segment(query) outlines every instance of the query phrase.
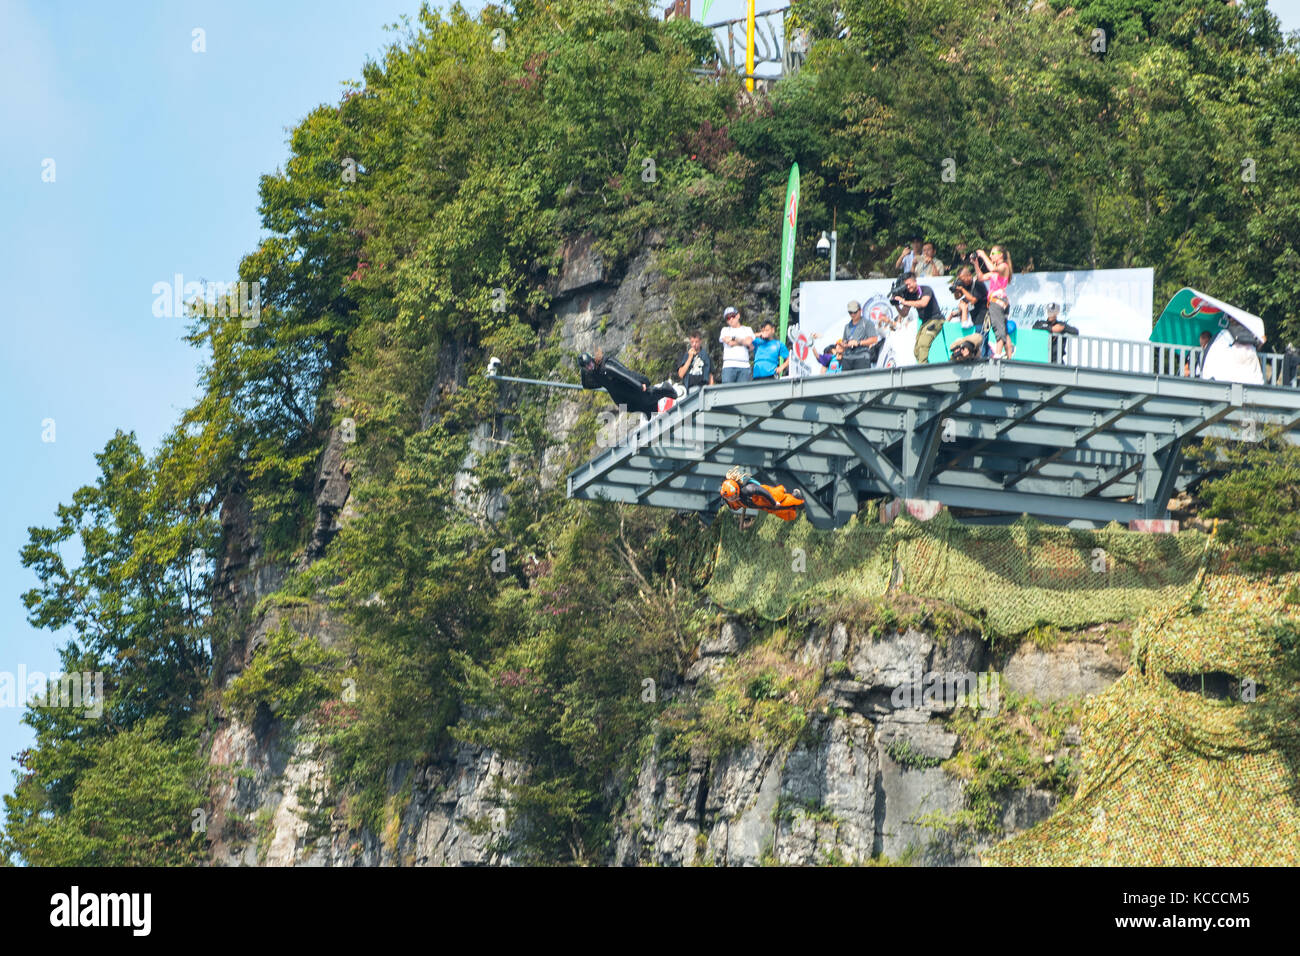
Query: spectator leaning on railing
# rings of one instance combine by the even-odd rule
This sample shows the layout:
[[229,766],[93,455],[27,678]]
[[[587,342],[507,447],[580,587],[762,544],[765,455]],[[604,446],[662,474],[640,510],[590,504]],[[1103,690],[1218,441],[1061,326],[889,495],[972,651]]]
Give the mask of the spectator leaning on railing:
[[708,353],[703,347],[703,336],[701,331],[696,330],[691,332],[688,338],[688,347],[677,369],[677,376],[688,391],[692,391],[705,385],[714,385],[713,364]]
[[1188,360],[1184,362],[1184,375],[1192,377],[1201,377],[1203,370],[1207,350],[1212,340],[1212,334],[1208,331],[1201,331],[1199,338],[1199,351],[1194,369]]
[[1047,313],[1046,317],[1036,320],[1033,329],[1047,331],[1052,334],[1051,345],[1051,363],[1063,363],[1066,358],[1066,344],[1064,339],[1058,337],[1062,335],[1079,335],[1078,330],[1059,317],[1060,307],[1058,303],[1052,303],[1047,306]]
[[[826,368],[827,374],[834,374],[843,370],[843,363],[845,352],[843,340],[837,340],[832,346],[828,347],[821,353],[813,355],[821,365]],[[814,334],[814,340],[820,336]]]
[[772,379],[778,376],[788,366],[789,352],[787,346],[775,338],[776,332],[774,322],[765,319],[761,324],[759,336],[754,342],[753,380]]

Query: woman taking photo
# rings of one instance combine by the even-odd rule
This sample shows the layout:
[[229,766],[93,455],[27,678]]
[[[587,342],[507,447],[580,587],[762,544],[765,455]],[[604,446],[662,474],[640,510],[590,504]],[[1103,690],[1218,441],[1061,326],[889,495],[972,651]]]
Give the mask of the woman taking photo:
[[991,256],[980,249],[975,254],[975,266],[977,279],[985,283],[988,290],[988,319],[994,335],[993,358],[1013,358],[1014,350],[1007,334],[1007,318],[1009,314],[1009,301],[1006,290],[1013,273],[1013,267],[1009,256],[1001,246],[994,245],[991,250]]

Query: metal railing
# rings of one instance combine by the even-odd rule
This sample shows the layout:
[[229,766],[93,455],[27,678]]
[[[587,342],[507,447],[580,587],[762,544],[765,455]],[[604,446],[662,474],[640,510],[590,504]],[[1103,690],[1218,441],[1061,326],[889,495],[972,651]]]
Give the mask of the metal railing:
[[[1051,348],[1056,364],[1113,371],[1126,371],[1164,376],[1197,377],[1205,350],[1199,347],[1081,335],[1053,334]],[[1274,385],[1290,384],[1284,382],[1285,354],[1260,352],[1259,357],[1265,384]]]
[[[780,70],[776,76],[765,76],[760,79],[772,80],[797,71],[807,51],[807,37],[797,37],[787,43],[784,15],[789,6],[758,12],[755,18],[755,68],[764,64],[779,64]],[[744,74],[747,17],[707,24],[707,28],[713,32],[718,69]],[[712,71],[694,71],[707,73]]]

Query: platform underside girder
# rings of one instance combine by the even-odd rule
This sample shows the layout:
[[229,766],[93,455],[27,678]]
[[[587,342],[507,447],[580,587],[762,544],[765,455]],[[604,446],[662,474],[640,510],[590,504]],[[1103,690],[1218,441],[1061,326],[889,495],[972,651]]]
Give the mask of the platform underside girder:
[[821,528],[844,524],[867,498],[887,496],[936,500],[949,506],[1060,520],[1103,521],[1166,517],[1169,497],[1203,476],[1183,455],[1188,443],[1207,436],[1255,441],[1277,426],[1300,444],[1300,390],[1013,361],[926,365],[711,387],[694,393],[654,420],[635,427],[568,477],[569,497],[627,502],[683,510],[711,511],[719,507],[718,486],[729,469],[737,465],[764,481],[802,490],[809,519]]

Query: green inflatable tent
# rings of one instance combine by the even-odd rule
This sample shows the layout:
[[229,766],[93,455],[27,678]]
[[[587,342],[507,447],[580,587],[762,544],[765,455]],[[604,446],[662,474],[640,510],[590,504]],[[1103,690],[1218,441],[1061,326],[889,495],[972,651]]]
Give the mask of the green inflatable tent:
[[1227,328],[1230,319],[1234,319],[1253,333],[1262,343],[1265,339],[1264,324],[1260,318],[1191,288],[1184,288],[1173,296],[1153,327],[1150,342],[1196,347],[1202,332],[1207,330],[1213,338],[1223,329]]

